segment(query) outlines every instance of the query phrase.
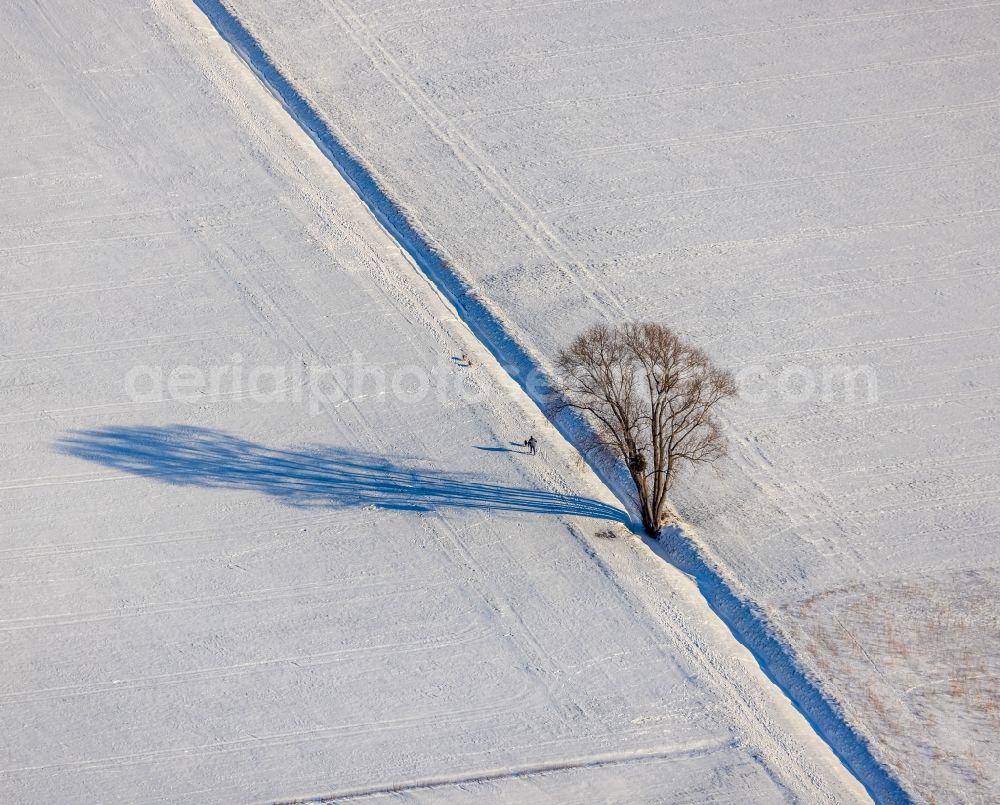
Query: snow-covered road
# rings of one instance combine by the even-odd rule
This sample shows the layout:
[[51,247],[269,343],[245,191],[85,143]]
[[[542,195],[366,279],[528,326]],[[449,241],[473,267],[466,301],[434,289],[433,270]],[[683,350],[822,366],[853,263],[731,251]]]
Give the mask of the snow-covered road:
[[[490,801],[857,801],[866,793],[706,606],[691,580],[631,538],[597,536],[617,526],[618,505],[358,200],[356,195],[191,4],[162,0],[147,8],[108,0],[83,7],[46,2],[9,11],[2,30],[3,122],[0,299],[0,658],[0,799],[6,801],[227,802],[408,793],[413,801],[475,797]],[[513,444],[532,432],[542,437],[542,456],[531,460]],[[156,395],[157,371],[177,382],[172,394]],[[254,377],[270,395],[250,393]]]

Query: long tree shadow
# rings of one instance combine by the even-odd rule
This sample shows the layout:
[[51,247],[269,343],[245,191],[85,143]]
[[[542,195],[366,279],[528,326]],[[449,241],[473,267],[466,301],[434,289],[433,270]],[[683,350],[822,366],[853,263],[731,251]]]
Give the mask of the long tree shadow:
[[220,431],[181,425],[165,427],[134,426],[75,431],[61,438],[56,445],[60,452],[140,476],[151,477],[171,484],[258,491],[297,507],[357,507],[371,505],[391,510],[424,511],[443,509],[475,509],[578,516],[628,522],[625,511],[590,498],[492,484],[468,475],[451,475],[434,469],[407,467],[404,460],[331,447],[312,446],[294,449],[273,449]]

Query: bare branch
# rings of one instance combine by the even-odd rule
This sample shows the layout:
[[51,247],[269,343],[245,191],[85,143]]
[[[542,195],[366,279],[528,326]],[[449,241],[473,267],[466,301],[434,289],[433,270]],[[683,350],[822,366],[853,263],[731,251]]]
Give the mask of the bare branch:
[[725,453],[725,444],[716,414],[717,405],[738,393],[733,375],[713,365],[706,353],[685,341],[668,327],[652,323],[627,323],[613,328],[598,324],[578,336],[557,358],[562,396],[559,408],[569,407],[581,412],[590,422],[595,432],[595,443],[624,462],[635,485],[644,525],[649,534],[658,534],[666,503],[667,494],[680,466],[712,463]]

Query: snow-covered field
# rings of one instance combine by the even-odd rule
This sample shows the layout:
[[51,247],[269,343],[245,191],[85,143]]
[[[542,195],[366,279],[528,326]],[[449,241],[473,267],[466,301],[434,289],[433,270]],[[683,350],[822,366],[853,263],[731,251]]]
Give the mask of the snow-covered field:
[[[3,27],[0,270],[0,711],[0,800],[7,802],[242,802],[311,796],[429,801],[859,801],[866,793],[707,606],[693,582],[617,525],[618,504],[549,425],[194,6],[182,0],[158,0],[151,6],[108,0],[83,4],[45,2],[5,10]],[[542,456],[530,459],[511,444],[532,431],[541,437]],[[162,397],[154,392],[159,370],[184,384]],[[351,371],[315,390],[316,372],[329,366]],[[275,400],[251,393],[251,374],[259,381]],[[560,309],[552,327],[579,324]],[[430,378],[432,393],[418,400],[422,378]]]
[[997,615],[1000,514],[998,268],[1000,201],[1000,5],[994,2],[889,0],[841,4],[773,0],[753,3],[626,0],[619,2],[406,2],[225,0],[292,84],[366,166],[492,315],[544,367],[569,337],[594,319],[649,318],[677,326],[742,375],[745,397],[728,414],[735,450],[719,476],[703,475],[682,484],[674,498],[694,537],[729,577],[734,590],[759,604],[802,664],[914,798],[923,801],[989,801],[1000,786],[1000,625]]

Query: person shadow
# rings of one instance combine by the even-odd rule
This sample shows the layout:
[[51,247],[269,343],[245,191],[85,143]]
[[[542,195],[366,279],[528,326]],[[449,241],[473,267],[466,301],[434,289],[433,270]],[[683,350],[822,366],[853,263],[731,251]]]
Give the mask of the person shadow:
[[414,460],[380,455],[338,447],[318,445],[283,449],[259,444],[222,431],[184,425],[163,426],[117,426],[68,432],[54,445],[59,452],[125,472],[175,485],[260,492],[295,507],[354,507],[371,506],[400,511],[479,510],[577,516],[628,523],[628,516],[624,510],[591,498],[496,484],[468,473],[450,473],[431,468],[414,466]]

